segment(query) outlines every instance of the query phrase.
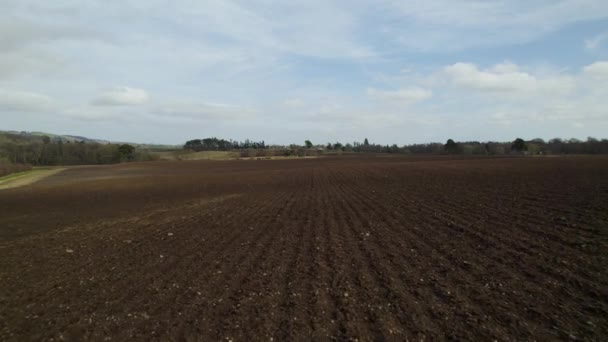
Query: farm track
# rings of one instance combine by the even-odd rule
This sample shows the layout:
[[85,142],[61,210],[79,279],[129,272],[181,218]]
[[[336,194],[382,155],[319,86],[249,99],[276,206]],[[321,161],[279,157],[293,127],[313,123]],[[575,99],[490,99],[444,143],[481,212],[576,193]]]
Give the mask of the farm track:
[[222,162],[167,162],[70,169],[26,188],[6,190],[0,194],[0,340],[126,340],[360,340],[551,340],[560,339],[605,340],[608,336],[608,254],[608,157],[478,159],[345,157],[332,159]]

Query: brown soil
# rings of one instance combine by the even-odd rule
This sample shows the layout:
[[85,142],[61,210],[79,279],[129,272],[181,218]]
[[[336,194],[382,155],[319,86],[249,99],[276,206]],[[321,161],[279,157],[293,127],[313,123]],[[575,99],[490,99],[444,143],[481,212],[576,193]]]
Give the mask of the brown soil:
[[0,340],[183,340],[187,341],[320,340],[569,340],[608,340],[608,157],[466,159],[354,157],[344,156],[306,160],[165,162],[72,168],[27,187],[0,191]]

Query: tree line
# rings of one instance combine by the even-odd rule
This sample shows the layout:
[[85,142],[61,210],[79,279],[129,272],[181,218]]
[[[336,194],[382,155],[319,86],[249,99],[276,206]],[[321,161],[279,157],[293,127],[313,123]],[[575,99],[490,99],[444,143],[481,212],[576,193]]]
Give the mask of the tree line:
[[450,138],[444,144],[439,142],[420,144],[412,144],[400,146],[396,144],[387,145],[370,143],[366,137],[363,142],[344,143],[339,142],[322,144],[314,144],[309,140],[305,140],[303,145],[296,144],[284,145],[268,145],[263,142],[254,142],[247,140],[243,142],[213,138],[197,139],[186,142],[183,149],[197,151],[228,151],[254,149],[267,149],[291,151],[299,155],[303,151],[314,151],[327,153],[342,152],[367,153],[433,154],[491,155],[511,154],[515,153],[524,154],[608,154],[608,140],[589,137],[586,141],[575,139],[565,139],[555,138],[548,141],[541,139],[526,140],[518,138],[510,142],[490,142],[469,141],[457,142]]
[[[443,153],[456,154],[488,154],[492,155],[509,154],[515,153],[536,155],[543,154],[608,154],[608,140],[589,137],[587,140],[554,138],[548,141],[539,138],[526,141],[522,138],[518,138],[511,142],[480,142],[476,141],[456,142],[451,139],[446,142],[443,146]],[[435,150],[441,150],[441,146],[435,146]]]
[[[254,155],[292,155],[301,156],[348,152],[357,153],[441,154],[483,155],[522,154],[608,154],[608,140],[590,137],[586,140],[556,138],[547,141],[540,139],[525,140],[518,138],[511,142],[487,142],[471,141],[457,142],[451,139],[444,143],[411,144],[400,146],[396,144],[388,145],[370,143],[366,137],[363,142],[314,144],[308,139],[303,144],[277,145],[269,145],[263,141],[253,141],[248,139],[244,141],[228,140],[213,137],[187,141],[182,149],[194,151],[245,151],[248,156],[257,151]],[[144,149],[140,149],[128,144],[102,143],[90,141],[82,141],[23,133],[11,133],[1,132],[0,137],[0,176],[29,169],[33,166],[92,164],[108,164],[139,160],[155,160],[157,156]]]
[[187,141],[184,146],[184,149],[188,150],[199,151],[228,151],[250,149],[264,149],[268,148],[264,141],[251,141],[248,139],[241,142],[237,141],[220,139],[214,137],[212,138],[196,139]]
[[130,161],[155,159],[148,151],[140,151],[134,146],[126,144],[105,143],[107,144],[81,141],[71,141],[60,138],[51,138],[47,136],[38,136],[26,134],[1,133],[0,138],[0,174],[6,174],[16,172],[36,166],[94,164],[109,164]]

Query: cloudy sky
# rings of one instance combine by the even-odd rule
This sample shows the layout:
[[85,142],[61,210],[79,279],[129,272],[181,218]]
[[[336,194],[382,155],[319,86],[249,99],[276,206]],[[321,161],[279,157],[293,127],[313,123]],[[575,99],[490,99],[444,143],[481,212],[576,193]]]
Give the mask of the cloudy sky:
[[306,138],[318,143],[369,139],[378,143],[407,143],[455,140],[511,140],[516,137],[530,138],[608,137],[608,0],[428,0],[424,1],[388,0],[181,0],[177,1],[149,0],[0,0],[0,130],[42,131],[124,141],[159,143],[182,143],[187,139],[211,136],[238,139],[264,139],[270,143],[301,143]]

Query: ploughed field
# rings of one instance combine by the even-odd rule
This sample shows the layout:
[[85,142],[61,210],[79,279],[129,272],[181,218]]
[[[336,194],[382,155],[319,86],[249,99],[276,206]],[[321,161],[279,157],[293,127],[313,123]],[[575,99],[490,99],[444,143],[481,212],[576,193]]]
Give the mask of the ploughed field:
[[200,340],[204,341],[367,340],[440,340],[444,339],[495,340],[608,340],[608,157],[586,157],[470,159],[347,156],[304,160],[163,162],[72,168],[30,186],[0,191],[0,340]]

